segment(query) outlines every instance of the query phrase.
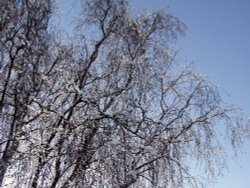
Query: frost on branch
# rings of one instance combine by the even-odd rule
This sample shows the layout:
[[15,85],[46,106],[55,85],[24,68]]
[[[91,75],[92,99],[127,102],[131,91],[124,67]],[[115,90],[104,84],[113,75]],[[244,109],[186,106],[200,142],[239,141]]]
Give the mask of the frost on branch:
[[242,141],[248,128],[232,106],[224,104],[216,88],[203,76],[192,71],[192,68],[179,62],[175,50],[170,48],[171,42],[184,33],[185,25],[175,17],[169,14],[158,12],[147,12],[133,17],[129,15],[128,2],[117,0],[97,0],[83,1],[83,11],[77,23],[77,35],[66,40],[49,27],[49,20],[53,11],[54,3],[49,0],[36,1],[14,0],[0,2],[0,40],[1,44],[0,99],[0,185],[5,186],[41,188],[92,187],[183,187],[188,184],[193,187],[198,187],[200,180],[192,175],[191,166],[197,164],[208,171],[205,177],[216,177],[224,166],[224,151],[220,141],[225,129],[233,147],[237,147]]

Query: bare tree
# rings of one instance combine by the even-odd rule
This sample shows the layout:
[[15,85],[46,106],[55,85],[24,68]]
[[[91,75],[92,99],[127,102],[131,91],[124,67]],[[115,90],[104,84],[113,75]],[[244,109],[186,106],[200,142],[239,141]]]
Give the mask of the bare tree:
[[[4,186],[10,182],[17,187],[63,187],[117,187],[121,188],[132,187],[182,187],[187,184],[198,188],[197,178],[192,175],[190,168],[191,160],[200,163],[212,177],[216,177],[216,170],[221,170],[224,165],[222,147],[220,143],[220,133],[227,129],[228,135],[234,146],[242,141],[245,126],[239,122],[240,118],[233,116],[234,108],[223,103],[215,87],[202,76],[193,72],[191,67],[178,61],[177,54],[171,47],[170,42],[185,32],[185,25],[174,16],[160,12],[147,12],[135,17],[130,16],[127,1],[115,0],[96,0],[84,1],[83,12],[77,26],[77,35],[74,40],[67,43],[60,41],[60,37],[48,31],[48,24],[52,9],[52,1],[43,1],[13,0],[0,3],[1,15],[1,75],[0,85],[1,133],[0,143],[1,165],[0,183]],[[217,127],[224,124],[224,128]]]
[[0,152],[1,156],[0,161],[0,185],[1,185],[7,169],[14,164],[20,162],[19,158],[23,157],[20,150],[22,147],[21,141],[26,139],[28,135],[25,131],[25,126],[37,118],[30,113],[29,105],[32,104],[34,96],[38,95],[43,90],[42,86],[43,80],[42,75],[46,67],[49,66],[46,61],[49,43],[48,44],[49,36],[47,30],[48,23],[52,5],[50,1],[37,1],[15,0],[7,1],[3,0],[0,4],[1,13],[0,14],[0,26],[1,60],[0,64],[1,70],[0,89],[1,93],[0,97],[0,114],[1,122],[0,127],[1,131],[0,140]]

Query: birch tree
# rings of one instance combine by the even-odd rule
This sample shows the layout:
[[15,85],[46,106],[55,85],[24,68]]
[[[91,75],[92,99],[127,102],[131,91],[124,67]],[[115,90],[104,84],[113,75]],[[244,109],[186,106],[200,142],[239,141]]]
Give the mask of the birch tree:
[[1,121],[0,126],[0,152],[1,156],[0,161],[0,185],[1,185],[7,169],[20,160],[17,159],[23,157],[20,150],[22,147],[22,140],[26,139],[27,135],[24,129],[29,123],[26,119],[30,117],[32,118],[28,121],[32,121],[37,117],[31,117],[30,111],[29,106],[32,102],[34,96],[38,95],[41,91],[42,79],[41,75],[46,65],[45,58],[47,52],[48,42],[48,36],[47,29],[51,8],[51,1],[34,1],[34,2],[22,0],[14,0],[8,1],[4,0],[0,2],[0,47],[1,59],[0,66],[1,70],[0,75],[1,79],[0,80],[0,117]]
[[55,33],[48,31],[49,19],[53,11],[53,2],[45,1],[12,0],[0,2],[1,11],[1,75],[0,85],[1,135],[0,139],[1,169],[0,178],[2,186],[27,187],[37,188],[48,187],[54,188],[79,187],[115,187],[119,188],[136,187],[183,187],[187,185],[194,187],[200,186],[198,179],[192,175],[191,165],[196,162],[206,169],[210,177],[216,177],[218,172],[224,167],[224,155],[220,133],[227,130],[227,137],[234,147],[241,143],[247,128],[234,113],[235,109],[223,102],[216,87],[203,76],[194,72],[192,66],[182,63],[177,58],[178,54],[170,43],[185,33],[185,25],[178,18],[163,12],[146,11],[136,16],[130,16],[127,1],[115,0],[89,0],[83,1],[82,13],[76,25],[77,35],[67,43]]

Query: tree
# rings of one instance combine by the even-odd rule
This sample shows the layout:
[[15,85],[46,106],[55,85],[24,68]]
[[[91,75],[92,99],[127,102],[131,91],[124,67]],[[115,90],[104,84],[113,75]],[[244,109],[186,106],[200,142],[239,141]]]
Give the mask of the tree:
[[37,118],[30,113],[29,105],[33,103],[32,97],[38,95],[42,90],[42,81],[41,76],[45,67],[47,67],[45,57],[47,56],[48,38],[47,29],[51,7],[51,2],[49,1],[40,2],[36,1],[32,2],[27,0],[28,1],[10,0],[12,1],[3,0],[0,4],[0,32],[1,54],[1,74],[0,86],[1,96],[0,101],[1,135],[0,150],[1,154],[0,165],[0,185],[1,185],[7,169],[12,166],[11,164],[19,161],[17,158],[25,157],[23,151],[21,155],[19,151],[23,146],[22,141],[27,137],[27,131],[24,130],[27,125]]
[[[147,12],[135,17],[129,15],[128,2],[119,0],[96,0],[84,1],[83,14],[78,20],[77,33],[74,40],[66,43],[55,33],[48,28],[54,4],[49,0],[38,1],[20,0],[2,1],[0,5],[1,23],[0,27],[1,45],[1,74],[0,87],[1,95],[0,108],[1,112],[0,163],[1,171],[0,178],[2,186],[12,183],[17,187],[60,187],[64,188],[69,187],[182,187],[187,184],[198,188],[198,180],[191,174],[190,161],[195,161],[203,166],[212,177],[216,177],[216,171],[224,167],[223,155],[219,133],[226,129],[233,146],[242,142],[246,128],[234,114],[235,108],[223,103],[217,90],[205,77],[193,72],[191,66],[185,66],[176,58],[177,54],[170,46],[170,42],[185,33],[185,25],[174,16],[160,12]],[[225,124],[224,129],[217,127]]]

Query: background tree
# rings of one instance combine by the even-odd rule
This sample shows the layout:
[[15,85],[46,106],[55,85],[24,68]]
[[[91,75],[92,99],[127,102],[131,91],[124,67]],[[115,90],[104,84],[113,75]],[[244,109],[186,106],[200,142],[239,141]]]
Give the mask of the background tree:
[[[191,175],[190,164],[194,161],[202,165],[212,177],[216,177],[217,173],[224,167],[223,153],[220,141],[220,132],[227,130],[228,136],[234,146],[242,141],[246,128],[234,114],[235,109],[223,103],[215,87],[202,76],[192,71],[192,67],[178,61],[177,54],[170,46],[170,42],[184,33],[185,25],[174,16],[160,12],[147,12],[136,16],[130,16],[127,1],[115,0],[98,0],[84,1],[83,12],[77,26],[77,36],[69,42],[62,42],[59,36],[48,31],[48,24],[52,9],[52,1],[35,1],[15,0],[1,3],[1,48],[1,107],[1,179],[2,186],[11,182],[16,187],[121,187],[183,187],[188,184],[194,187],[199,187],[197,178]],[[224,125],[224,128],[217,127]]]

